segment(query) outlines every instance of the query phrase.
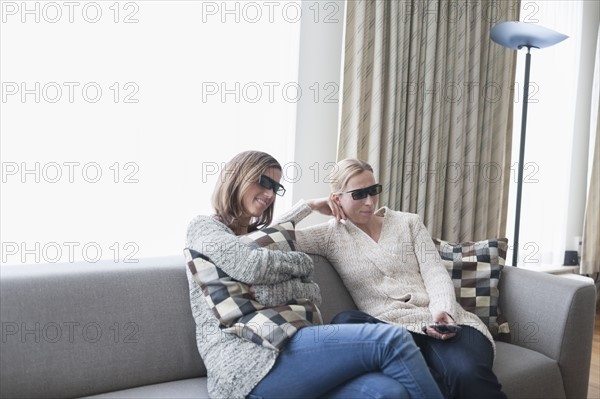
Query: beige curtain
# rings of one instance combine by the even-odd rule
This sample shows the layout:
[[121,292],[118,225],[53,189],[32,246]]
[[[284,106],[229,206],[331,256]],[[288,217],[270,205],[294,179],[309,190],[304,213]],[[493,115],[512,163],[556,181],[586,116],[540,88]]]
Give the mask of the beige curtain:
[[600,117],[600,32],[599,30],[597,42],[593,93],[596,111],[591,113],[593,120],[591,126],[596,126],[595,132],[591,130],[590,143],[593,147],[589,161],[591,165],[588,181],[588,192],[584,223],[580,272],[584,274],[592,275],[596,273],[600,273]]
[[477,2],[452,0],[379,1],[348,1],[347,8],[341,130],[338,146],[338,158],[356,157],[370,162],[385,188],[379,203],[391,208],[419,214],[433,236],[453,241],[476,240],[505,235],[509,179],[515,66],[517,53],[491,42],[489,34],[492,26],[504,20],[519,20],[519,4],[500,0],[481,0]]

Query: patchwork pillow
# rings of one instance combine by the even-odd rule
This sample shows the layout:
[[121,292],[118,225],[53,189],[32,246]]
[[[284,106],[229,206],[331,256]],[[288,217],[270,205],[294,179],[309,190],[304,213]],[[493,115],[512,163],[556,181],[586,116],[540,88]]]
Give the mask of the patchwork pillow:
[[258,248],[261,247],[273,250],[290,251],[295,251],[295,224],[291,221],[257,230],[241,237],[241,241],[254,248]]
[[457,301],[464,309],[477,315],[487,326],[495,338],[504,340],[508,338],[509,328],[506,318],[502,315],[498,306],[499,291],[498,286],[501,275],[501,271],[504,266],[508,242],[507,238],[501,238],[474,242],[452,243],[437,239],[433,240],[442,258],[442,262],[448,271],[454,284]]
[[[188,277],[192,278],[201,288],[204,298],[215,317],[219,320],[221,329],[225,332],[234,334],[262,346],[275,350],[280,350],[299,329],[304,327],[323,323],[319,309],[313,303],[306,299],[291,300],[284,305],[273,307],[264,306],[255,300],[248,285],[233,279],[210,261],[207,257],[200,253],[191,249],[184,249],[188,268]],[[242,241],[252,246],[283,250],[295,250],[294,242],[295,236],[293,223],[289,222],[284,224],[257,231],[242,237]]]

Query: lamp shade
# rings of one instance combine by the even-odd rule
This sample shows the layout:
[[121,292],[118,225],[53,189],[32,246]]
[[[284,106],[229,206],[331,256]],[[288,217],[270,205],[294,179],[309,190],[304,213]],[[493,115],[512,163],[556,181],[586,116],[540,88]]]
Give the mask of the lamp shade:
[[491,30],[491,39],[495,42],[501,45],[515,50],[519,50],[523,47],[531,47],[540,49],[554,45],[568,38],[568,36],[550,29],[534,24],[515,21],[507,21],[495,25]]

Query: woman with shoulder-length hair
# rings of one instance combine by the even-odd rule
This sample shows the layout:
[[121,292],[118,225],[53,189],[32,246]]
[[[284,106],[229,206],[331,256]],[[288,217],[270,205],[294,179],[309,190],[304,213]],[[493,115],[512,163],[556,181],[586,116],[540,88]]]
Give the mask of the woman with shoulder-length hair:
[[[316,398],[320,397],[339,398],[359,397],[396,398],[440,398],[441,394],[435,383],[421,354],[407,330],[384,324],[345,324],[329,327],[334,333],[325,340],[317,333],[318,325],[307,326],[296,332],[281,350],[273,350],[223,328],[200,287],[194,280],[190,279],[190,301],[197,328],[197,346],[207,368],[209,395],[215,398]],[[223,169],[213,195],[214,215],[194,217],[188,228],[186,246],[202,255],[234,280],[251,286],[252,299],[262,304],[273,306],[301,298],[318,304],[321,300],[318,286],[309,279],[313,266],[311,258],[303,252],[266,249],[250,245],[243,239],[246,234],[270,224],[276,195],[282,195],[286,192],[280,181],[282,173],[280,164],[270,155],[256,151],[246,151],[235,156]]]
[[485,325],[475,314],[465,311],[456,301],[454,287],[449,275],[442,263],[429,233],[416,214],[395,211],[385,207],[377,209],[378,197],[383,188],[376,180],[371,165],[358,159],[346,159],[337,163],[331,178],[331,193],[329,197],[300,202],[278,219],[298,222],[314,211],[335,217],[327,222],[295,231],[298,249],[308,253],[325,256],[334,266],[360,310],[345,312],[333,318],[335,323],[388,323],[403,327],[410,330],[442,392],[449,398],[506,398],[492,369],[495,348],[493,338]]

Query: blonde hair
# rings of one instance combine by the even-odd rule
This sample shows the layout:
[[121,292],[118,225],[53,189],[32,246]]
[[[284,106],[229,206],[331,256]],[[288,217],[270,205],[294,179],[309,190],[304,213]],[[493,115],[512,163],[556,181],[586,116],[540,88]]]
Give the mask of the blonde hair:
[[337,163],[331,176],[330,189],[334,193],[343,191],[351,178],[363,172],[368,171],[374,173],[371,165],[364,161],[354,158],[342,159]]
[[[234,156],[221,171],[219,179],[215,187],[212,198],[212,203],[217,219],[237,233],[240,228],[240,219],[246,215],[242,202],[243,196],[251,185],[258,182],[261,175],[269,168],[274,167],[281,170],[281,166],[277,160],[269,154],[258,151],[245,151]],[[251,218],[248,232],[270,224],[273,218],[274,203],[272,203],[259,218]]]

